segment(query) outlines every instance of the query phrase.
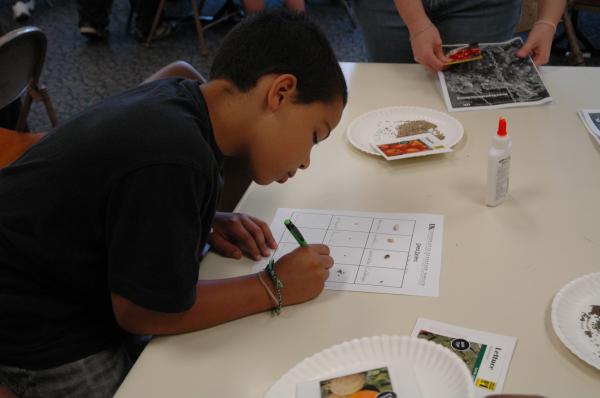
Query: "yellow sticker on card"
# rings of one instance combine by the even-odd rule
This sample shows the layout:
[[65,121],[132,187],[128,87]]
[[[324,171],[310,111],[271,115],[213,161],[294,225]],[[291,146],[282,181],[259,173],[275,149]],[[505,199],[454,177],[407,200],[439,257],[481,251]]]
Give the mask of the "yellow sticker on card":
[[493,391],[496,389],[496,383],[492,381],[485,380],[480,378],[477,378],[475,382],[475,385],[478,387],[483,388],[488,390]]

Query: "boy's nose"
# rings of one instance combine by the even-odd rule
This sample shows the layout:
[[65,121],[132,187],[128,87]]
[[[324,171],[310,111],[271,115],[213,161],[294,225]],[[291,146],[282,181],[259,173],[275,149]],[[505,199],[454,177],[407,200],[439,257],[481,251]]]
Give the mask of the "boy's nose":
[[303,162],[300,166],[300,169],[307,169],[309,167],[310,163],[310,159],[307,159],[307,160]]

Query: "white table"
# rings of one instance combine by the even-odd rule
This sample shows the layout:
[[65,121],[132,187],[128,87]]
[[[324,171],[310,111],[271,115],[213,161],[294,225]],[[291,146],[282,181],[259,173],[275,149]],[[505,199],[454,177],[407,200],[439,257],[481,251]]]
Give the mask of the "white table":
[[[416,212],[442,214],[445,218],[440,298],[349,292],[325,291],[314,301],[285,309],[279,318],[262,313],[196,333],[152,339],[118,392],[117,397],[218,397],[259,398],[278,378],[299,361],[327,347],[357,337],[387,334],[409,335],[418,316],[518,338],[518,342],[503,391],[509,393],[536,393],[551,397],[600,397],[600,373],[571,354],[558,340],[551,326],[549,310],[554,295],[564,284],[581,275],[600,270],[600,148],[588,134],[575,112],[580,108],[600,108],[600,68],[543,67],[542,75],[555,102],[544,106],[452,114],[464,124],[465,135],[452,154],[391,162],[358,152],[345,140],[346,127],[358,115],[376,108],[397,105],[422,106],[445,111],[437,79],[417,65],[378,64],[343,64],[351,95],[342,120],[329,140],[314,149],[310,168],[283,185],[250,186],[238,209],[270,221],[278,207],[333,209],[380,212]],[[489,208],[484,205],[487,152],[499,115],[506,117],[513,142],[510,196],[500,207]],[[228,260],[211,254],[202,262],[200,278],[222,278],[249,272],[252,262]]]

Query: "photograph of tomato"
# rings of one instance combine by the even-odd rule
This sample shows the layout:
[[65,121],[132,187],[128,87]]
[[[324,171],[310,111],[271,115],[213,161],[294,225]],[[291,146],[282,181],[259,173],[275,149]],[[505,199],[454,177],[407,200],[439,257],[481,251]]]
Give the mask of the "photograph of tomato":
[[457,48],[453,48],[444,55],[451,60],[445,64],[449,65],[459,63],[467,62],[481,59],[482,57],[481,51],[478,43],[471,43],[471,44]]
[[385,155],[389,157],[408,154],[426,151],[431,150],[430,146],[420,139],[416,139],[412,140],[402,141],[386,144],[382,144],[376,145]]

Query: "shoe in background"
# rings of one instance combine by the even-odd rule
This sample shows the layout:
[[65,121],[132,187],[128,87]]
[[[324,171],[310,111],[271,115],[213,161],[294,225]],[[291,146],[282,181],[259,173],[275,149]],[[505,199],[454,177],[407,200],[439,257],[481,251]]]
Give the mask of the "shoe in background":
[[26,2],[24,1],[18,1],[12,6],[13,16],[14,20],[20,23],[27,21],[30,17],[32,12],[35,10],[35,0],[30,0]]

